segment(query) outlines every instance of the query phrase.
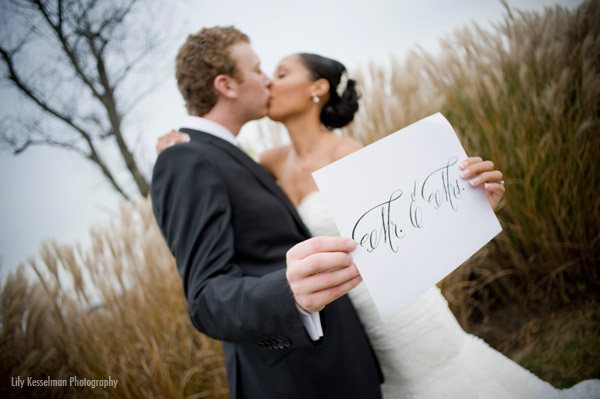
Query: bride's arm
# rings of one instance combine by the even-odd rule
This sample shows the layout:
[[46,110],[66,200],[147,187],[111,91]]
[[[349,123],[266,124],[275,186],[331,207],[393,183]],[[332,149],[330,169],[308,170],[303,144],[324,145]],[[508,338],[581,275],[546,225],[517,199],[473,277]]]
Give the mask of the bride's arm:
[[190,138],[188,134],[181,132],[175,131],[173,128],[170,132],[159,137],[157,141],[156,146],[157,155],[167,148],[175,144],[180,143],[189,142]]

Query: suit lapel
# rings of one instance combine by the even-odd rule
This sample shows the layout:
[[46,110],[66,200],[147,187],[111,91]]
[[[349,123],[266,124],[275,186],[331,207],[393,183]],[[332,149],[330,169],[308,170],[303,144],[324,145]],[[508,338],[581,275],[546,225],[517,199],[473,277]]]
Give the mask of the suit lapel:
[[180,131],[188,133],[192,139],[197,138],[214,145],[222,149],[239,163],[251,171],[260,183],[283,203],[293,216],[296,223],[303,233],[308,237],[311,235],[301,220],[295,208],[287,196],[277,184],[271,175],[262,167],[253,160],[242,150],[229,142],[207,133],[187,128],[181,128]]

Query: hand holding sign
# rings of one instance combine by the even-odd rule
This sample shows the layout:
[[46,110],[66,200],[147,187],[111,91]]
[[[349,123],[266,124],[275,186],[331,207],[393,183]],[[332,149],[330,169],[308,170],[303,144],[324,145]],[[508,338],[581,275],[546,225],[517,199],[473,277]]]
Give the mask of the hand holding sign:
[[459,167],[463,170],[459,173],[463,179],[469,179],[470,184],[474,187],[481,186],[483,183],[485,196],[493,209],[497,209],[496,208],[505,191],[502,171],[494,170],[494,164],[490,161],[484,161],[479,157],[471,157],[460,162]]
[[[474,187],[497,179],[488,165],[482,162],[469,161],[465,168],[472,176],[477,175],[480,181],[469,184],[460,175],[459,161],[468,159],[451,126],[443,116],[438,113],[415,123],[313,173],[314,178],[330,209],[341,235],[355,239],[359,245],[352,255],[382,317],[389,316],[410,302],[458,266],[500,232],[501,228],[483,191]],[[498,193],[497,187],[489,186],[488,192]],[[348,176],[352,176],[352,181],[348,184]]]

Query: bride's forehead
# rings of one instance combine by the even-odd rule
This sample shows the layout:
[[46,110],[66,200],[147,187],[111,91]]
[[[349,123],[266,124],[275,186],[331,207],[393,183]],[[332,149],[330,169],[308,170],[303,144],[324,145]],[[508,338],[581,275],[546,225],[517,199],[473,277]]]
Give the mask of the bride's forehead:
[[281,68],[282,67],[286,67],[291,68],[302,64],[300,57],[298,54],[292,54],[283,58],[279,61],[277,65],[277,69]]

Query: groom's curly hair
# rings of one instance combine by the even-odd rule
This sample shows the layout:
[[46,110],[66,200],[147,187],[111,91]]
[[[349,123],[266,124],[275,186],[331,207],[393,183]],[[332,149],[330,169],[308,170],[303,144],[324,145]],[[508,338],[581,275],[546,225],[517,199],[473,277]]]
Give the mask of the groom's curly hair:
[[197,33],[189,35],[186,41],[180,49],[176,58],[176,77],[179,89],[184,98],[188,112],[192,115],[202,116],[209,112],[217,102],[218,94],[213,85],[215,77],[221,74],[231,76],[241,82],[242,77],[236,66],[236,61],[230,56],[230,47],[240,42],[249,42],[249,37],[232,26],[204,28]]

